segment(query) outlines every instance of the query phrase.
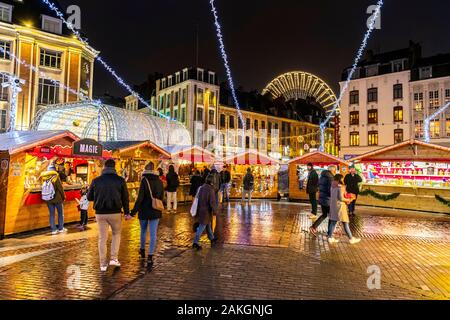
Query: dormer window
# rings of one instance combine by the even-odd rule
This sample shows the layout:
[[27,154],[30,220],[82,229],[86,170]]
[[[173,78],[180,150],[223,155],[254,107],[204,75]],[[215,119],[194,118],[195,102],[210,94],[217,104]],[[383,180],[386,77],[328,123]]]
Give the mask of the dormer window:
[[188,79],[188,71],[189,70],[185,69],[183,71],[183,81],[189,80]]
[[211,84],[214,84],[215,82],[215,76],[213,72],[209,72],[208,76],[209,76],[208,82]]
[[12,20],[12,14],[13,6],[0,2],[0,21],[7,22],[11,22]]
[[52,33],[58,34],[62,34],[62,21],[59,19],[44,15],[42,15],[42,30]]
[[203,83],[204,79],[204,71],[200,69],[197,69],[197,79],[198,81],[202,81]]
[[161,88],[164,89],[166,88],[166,79],[165,78],[163,79],[162,80]]
[[172,76],[169,76],[168,79],[168,86],[172,86]]
[[378,65],[374,65],[370,66],[367,66],[366,69],[366,76],[369,77],[370,77],[378,75]]
[[431,67],[426,67],[420,68],[419,72],[419,76],[421,80],[422,79],[432,78],[432,67],[430,66]]
[[180,73],[178,73],[180,72],[176,73],[176,84],[180,83]]
[[405,67],[405,60],[401,59],[403,60],[397,60],[392,62],[392,72],[399,72],[404,71]]

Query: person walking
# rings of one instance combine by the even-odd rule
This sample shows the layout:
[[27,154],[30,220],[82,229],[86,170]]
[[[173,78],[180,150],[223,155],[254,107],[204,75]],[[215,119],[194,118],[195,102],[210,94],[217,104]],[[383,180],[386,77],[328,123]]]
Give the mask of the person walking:
[[339,242],[339,240],[335,239],[333,236],[336,226],[339,221],[343,223],[344,229],[349,239],[350,244],[355,244],[361,241],[361,239],[356,238],[352,235],[349,224],[350,220],[349,221],[348,209],[347,205],[354,199],[352,198],[346,198],[345,186],[343,181],[344,177],[340,174],[336,174],[334,178],[331,188],[330,197],[330,220],[328,232],[328,242],[331,244]]
[[212,183],[216,197],[217,207],[219,203],[219,193],[221,186],[221,177],[219,173],[215,167],[213,166],[211,171],[210,174],[212,177]]
[[204,184],[206,181],[207,176],[211,173],[209,172],[211,172],[207,166],[204,166],[204,169],[202,174],[203,182]]
[[177,209],[177,190],[179,186],[179,177],[177,173],[176,173],[173,165],[169,165],[169,171],[166,177],[167,183],[167,188],[166,186],[167,194],[167,210],[170,212],[176,213]]
[[251,171],[251,168],[248,168],[247,171],[246,175],[244,177],[243,182],[242,201],[243,202],[244,202],[246,197],[248,197],[248,203],[250,203],[252,198],[252,194],[254,187],[254,178]]
[[87,199],[94,202],[94,209],[96,213],[96,218],[98,225],[99,238],[98,242],[98,246],[100,261],[100,271],[106,271],[108,266],[107,257],[107,246],[108,232],[109,226],[112,230],[111,255],[109,266],[115,266],[120,267],[120,263],[118,259],[121,238],[122,216],[122,208],[127,220],[131,219],[129,209],[129,195],[125,179],[119,176],[115,169],[115,161],[110,159],[105,162],[105,166],[101,175],[93,180],[87,195]]
[[335,165],[330,165],[327,170],[322,171],[319,180],[319,203],[322,209],[322,214],[314,223],[310,228],[310,233],[317,237],[317,229],[321,224],[328,216],[330,211],[330,199],[331,187],[333,179],[336,174],[337,168]]
[[139,254],[143,260],[145,257],[145,250],[147,235],[148,230],[150,234],[150,239],[147,263],[147,267],[153,267],[153,258],[156,246],[158,224],[162,216],[162,212],[152,207],[152,199],[156,199],[163,200],[164,190],[162,182],[157,171],[154,171],[154,164],[151,162],[145,166],[145,170],[143,172],[138,197],[133,209],[131,211],[131,217],[134,217],[138,212],[138,218],[140,222],[141,233],[140,234],[140,247]]
[[190,184],[191,183],[189,195],[193,197],[195,197],[199,188],[200,188],[203,183],[203,180],[199,170],[196,170],[190,180]]
[[319,187],[319,177],[312,163],[308,163],[307,165],[308,175],[307,182],[306,191],[309,197],[309,201],[310,201],[312,207],[311,214],[310,218],[313,218],[317,216],[317,194]]
[[[42,182],[42,188],[41,195],[42,199],[47,205],[49,212],[51,234],[54,235],[67,232],[67,230],[64,226],[64,209],[63,205],[65,198],[65,193],[62,184],[61,180],[54,164],[50,164],[46,171],[41,174],[40,178]],[[58,228],[56,228],[55,221],[55,210],[58,214]]]
[[76,200],[79,206],[80,214],[80,224],[79,229],[82,231],[86,230],[88,222],[88,217],[89,201],[87,198],[87,187],[83,186],[81,190],[81,198],[78,200],[77,198]]
[[360,191],[359,186],[359,184],[363,182],[362,178],[361,177],[356,171],[356,170],[355,166],[350,166],[349,170],[351,171],[345,176],[344,181],[346,188],[347,193],[349,193],[355,195],[355,198],[348,206],[350,216],[355,214],[355,208],[357,199]]
[[223,201],[224,202],[229,202],[229,191],[231,180],[231,175],[229,171],[228,170],[227,166],[224,166],[222,171],[221,172],[221,191],[223,195],[222,197]]
[[196,217],[199,224],[197,228],[196,233],[193,244],[193,248],[197,250],[201,250],[202,248],[199,244],[200,238],[202,234],[206,229],[208,237],[212,245],[217,242],[217,238],[213,235],[212,225],[213,215],[217,213],[217,208],[216,193],[213,186],[214,178],[211,174],[206,178],[206,181],[204,185],[200,187],[198,194],[198,201],[197,212]]

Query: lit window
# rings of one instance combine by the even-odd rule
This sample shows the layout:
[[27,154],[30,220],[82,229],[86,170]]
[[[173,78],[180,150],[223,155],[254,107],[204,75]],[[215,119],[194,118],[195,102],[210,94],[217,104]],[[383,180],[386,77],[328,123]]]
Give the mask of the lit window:
[[401,84],[395,84],[393,87],[393,95],[394,99],[403,99],[403,85]]
[[59,69],[61,68],[61,53],[45,49],[41,49],[40,54],[40,65],[45,67],[49,67]]
[[359,112],[357,111],[353,112],[350,112],[350,125],[359,125]]
[[59,103],[59,86],[60,88],[59,82],[53,81],[46,79],[39,79],[38,99],[38,103],[47,105],[48,104],[55,104]]
[[371,88],[369,89],[368,90],[368,102],[377,102],[378,100],[378,89],[376,88]]
[[0,109],[0,132],[5,132],[7,128],[6,125],[6,113],[7,111],[2,109],[1,111]]
[[398,129],[394,130],[394,142],[395,144],[400,143],[404,141],[403,130],[404,129]]
[[403,107],[399,106],[398,107],[394,107],[394,122],[403,122]]
[[7,22],[11,22],[12,18],[12,8],[14,8],[10,5],[2,3],[0,3],[0,21]]
[[450,102],[450,89],[446,89],[445,92],[445,102],[446,104]]
[[59,19],[43,15],[42,18],[42,30],[52,33],[58,34],[62,34],[62,21]]
[[[8,87],[4,88],[4,87],[0,85],[0,101],[8,101],[9,99],[9,89]],[[8,77],[6,75],[2,74],[0,74],[0,84],[1,84],[8,81]]]
[[429,104],[430,108],[435,109],[439,108],[440,103],[439,102],[439,92],[438,90],[436,91],[430,91],[429,94]]
[[350,135],[350,146],[358,146],[360,145],[359,132],[351,132]]
[[423,93],[414,93],[414,109],[417,111],[423,111],[424,105],[423,97]]
[[369,110],[368,113],[368,123],[371,124],[377,124],[378,122],[378,110]]
[[440,121],[438,120],[432,120],[434,121],[430,121],[430,136],[433,138],[439,138],[440,136]]
[[371,146],[377,146],[378,144],[378,131],[370,131],[368,134],[368,145]]
[[214,92],[210,92],[209,97],[209,105],[211,106],[215,106],[215,94]]
[[450,118],[447,118],[446,121],[446,133],[447,137],[450,137]]
[[0,59],[10,60],[11,58],[10,59],[11,46],[11,42],[5,41],[0,41]]
[[415,135],[416,139],[420,139],[424,137],[424,129],[423,120],[416,120],[415,123],[415,129],[414,127]]
[[197,104],[203,105],[204,103],[204,93],[203,89],[198,89],[198,93]]

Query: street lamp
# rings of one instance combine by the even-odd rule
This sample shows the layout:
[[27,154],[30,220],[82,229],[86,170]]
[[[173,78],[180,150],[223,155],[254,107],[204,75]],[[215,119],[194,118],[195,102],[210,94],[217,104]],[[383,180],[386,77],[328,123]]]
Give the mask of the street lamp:
[[23,90],[19,87],[24,84],[25,84],[25,80],[19,78],[13,75],[7,74],[5,74],[8,78],[9,79],[1,84],[2,88],[7,88],[9,87],[11,91],[10,108],[10,125],[8,131],[9,132],[15,131],[16,125],[16,116],[18,100],[18,94]]

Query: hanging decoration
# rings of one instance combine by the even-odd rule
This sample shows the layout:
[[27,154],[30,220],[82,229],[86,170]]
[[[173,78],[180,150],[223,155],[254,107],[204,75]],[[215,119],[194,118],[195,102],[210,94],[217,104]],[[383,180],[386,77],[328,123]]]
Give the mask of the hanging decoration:
[[450,201],[445,199],[442,197],[438,195],[435,195],[436,200],[443,204],[449,206],[450,208]]
[[386,201],[384,202],[389,201],[397,199],[400,195],[400,193],[385,194],[381,194],[374,191],[370,189],[367,189],[363,191],[358,195],[365,196],[370,196],[379,200]]

